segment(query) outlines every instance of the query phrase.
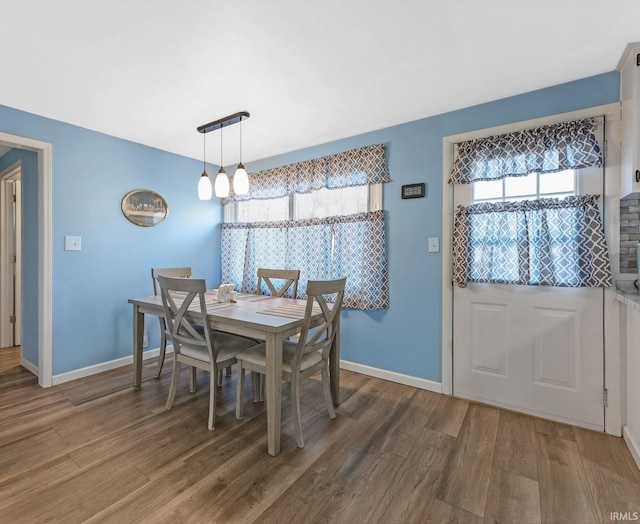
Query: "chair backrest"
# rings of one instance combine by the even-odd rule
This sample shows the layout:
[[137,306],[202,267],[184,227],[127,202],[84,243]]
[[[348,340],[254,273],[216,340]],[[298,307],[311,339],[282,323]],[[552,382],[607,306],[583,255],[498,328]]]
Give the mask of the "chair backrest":
[[205,298],[206,284],[205,279],[178,278],[159,275],[157,279],[160,289],[166,325],[166,335],[173,340],[174,351],[181,353],[183,346],[207,349],[212,362],[215,361],[215,351],[210,330],[207,324],[207,311]]
[[[300,270],[269,269],[259,268],[257,271],[258,280],[256,292],[258,294],[262,294],[262,281],[264,281],[271,295],[277,297],[282,297],[293,286],[291,297],[296,299]],[[272,279],[285,281],[278,289],[272,280]]]
[[191,267],[178,267],[174,268],[151,268],[151,274],[153,283],[154,295],[159,295],[159,289],[157,283],[157,277],[162,275],[163,276],[174,277],[187,278],[191,277],[192,273]]
[[[293,366],[297,366],[302,355],[314,351],[322,351],[323,358],[328,358],[338,327],[346,282],[346,278],[324,281],[307,281],[307,300],[303,325],[300,333]],[[320,325],[312,328],[310,326],[312,317],[317,314],[319,309],[322,313],[324,319]],[[333,298],[333,303],[330,308],[328,298]]]

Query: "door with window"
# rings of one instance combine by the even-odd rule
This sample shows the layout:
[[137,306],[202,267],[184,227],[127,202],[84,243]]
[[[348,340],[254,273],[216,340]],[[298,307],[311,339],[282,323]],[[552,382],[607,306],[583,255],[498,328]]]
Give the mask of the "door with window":
[[[604,330],[603,287],[573,287],[571,272],[580,273],[580,269],[569,264],[551,269],[560,273],[550,278],[567,279],[568,284],[547,285],[542,276],[557,260],[536,254],[545,237],[529,231],[526,250],[519,247],[513,216],[506,227],[497,214],[482,226],[474,229],[469,242],[482,244],[482,249],[471,249],[473,259],[469,264],[471,281],[454,286],[453,303],[453,390],[455,395],[593,429],[604,430],[603,382]],[[524,176],[454,186],[454,206],[487,203],[530,202],[533,209],[547,198],[575,199],[584,194],[603,195],[603,167],[587,167],[551,173],[534,173]],[[564,260],[580,256],[581,242],[576,226],[570,218],[555,226],[551,223],[561,215],[547,219],[543,213],[539,226],[541,230],[556,228],[555,244],[548,248],[552,257],[560,253]],[[524,270],[531,285],[512,284],[520,279]],[[522,221],[534,222],[533,215],[522,215]],[[498,249],[511,241],[513,249]],[[484,215],[475,217],[481,221],[490,219]],[[602,198],[597,203],[602,213]],[[527,203],[513,206],[527,208]],[[527,257],[523,269],[522,256]],[[499,203],[496,208],[509,207]]]

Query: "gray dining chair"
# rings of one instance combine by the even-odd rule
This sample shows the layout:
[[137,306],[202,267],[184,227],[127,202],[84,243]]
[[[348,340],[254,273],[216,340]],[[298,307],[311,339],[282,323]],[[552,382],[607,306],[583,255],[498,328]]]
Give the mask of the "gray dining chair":
[[[153,285],[154,295],[158,296],[160,293],[159,285],[156,278],[161,275],[171,277],[187,278],[191,277],[192,273],[191,267],[175,267],[173,268],[151,268],[151,274]],[[160,343],[159,352],[156,369],[156,378],[159,378],[162,370],[166,352],[167,341],[165,333],[166,331],[166,324],[163,317],[159,317],[160,329]]]
[[[257,273],[258,281],[256,291],[257,294],[264,294],[262,283],[266,285],[270,295],[277,297],[283,297],[292,287],[291,298],[296,298],[300,270],[269,269],[263,268],[258,268]],[[277,286],[278,282],[281,285]]]
[[[336,418],[329,380],[329,362],[330,352],[339,327],[340,311],[342,307],[346,278],[336,280],[320,281],[307,281],[307,298],[302,328],[297,341],[283,340],[282,379],[291,383],[291,391],[296,439],[298,447],[304,447],[304,439],[301,418],[300,393],[300,381],[319,372],[321,373],[324,396],[330,419]],[[243,418],[245,370],[266,376],[266,366],[265,345],[260,345],[249,351],[241,351],[236,354],[237,372],[236,418]],[[312,327],[312,317],[319,312],[323,313],[320,325]],[[333,304],[329,305],[331,297]]]
[[[282,297],[291,289],[291,298],[296,298],[300,271],[296,269],[280,269],[258,268],[257,273],[258,280],[257,283],[256,294],[261,295],[265,294],[262,283],[266,285],[269,296]],[[252,373],[252,389],[254,402],[264,401],[264,380],[262,376],[256,373]]]
[[205,280],[192,278],[188,279],[158,276],[164,313],[166,322],[166,336],[172,340],[174,351],[173,370],[166,408],[170,409],[173,404],[179,383],[181,367],[183,363],[190,366],[190,391],[195,393],[195,368],[209,371],[210,383],[210,392],[208,427],[211,431],[215,426],[216,391],[218,384],[218,370],[236,363],[236,354],[240,352],[249,356],[251,349],[258,349],[265,344],[250,339],[226,333],[211,330],[207,322],[207,310],[205,298],[206,286]]

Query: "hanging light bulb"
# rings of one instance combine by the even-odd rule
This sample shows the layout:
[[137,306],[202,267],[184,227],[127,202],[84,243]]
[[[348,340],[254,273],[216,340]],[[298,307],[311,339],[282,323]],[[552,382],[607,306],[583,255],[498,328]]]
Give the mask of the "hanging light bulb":
[[249,190],[249,182],[248,175],[246,171],[242,162],[242,118],[240,118],[240,161],[235,172],[233,180],[234,189],[234,193],[240,195],[247,194]]
[[203,133],[203,172],[199,180],[198,185],[198,196],[200,200],[210,200],[212,197],[212,187],[211,180],[206,172],[205,153],[206,155],[205,140],[205,136]]
[[223,153],[222,130],[222,125],[220,129],[221,131],[220,139],[221,149],[221,166],[217,176],[215,180],[215,191],[216,197],[221,198],[225,198],[229,196],[229,192],[230,188],[229,179],[223,166]]
[[216,197],[224,198],[229,196],[230,186],[229,179],[223,167],[221,167],[216,177],[215,182],[215,191]]
[[203,172],[199,181],[198,186],[198,196],[200,200],[211,200],[212,196],[212,185],[207,173]]

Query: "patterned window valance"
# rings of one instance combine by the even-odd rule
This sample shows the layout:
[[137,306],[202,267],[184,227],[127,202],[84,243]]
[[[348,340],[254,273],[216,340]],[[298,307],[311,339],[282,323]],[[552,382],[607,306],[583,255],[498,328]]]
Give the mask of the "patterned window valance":
[[567,122],[465,142],[458,145],[458,152],[449,183],[466,184],[477,181],[496,180],[514,176],[525,176],[531,172],[548,173],[594,166],[601,166],[603,161],[600,147],[595,136],[595,122],[593,118],[577,121]]
[[329,156],[297,163],[249,174],[250,190],[247,195],[236,195],[232,193],[229,197],[223,200],[223,204],[235,201],[257,199],[267,199],[283,197],[295,193],[308,193],[322,188],[335,189],[347,187],[383,183],[389,181],[389,174],[384,152],[384,146],[380,144],[356,149]]

